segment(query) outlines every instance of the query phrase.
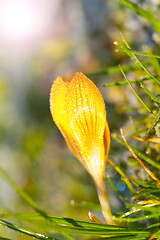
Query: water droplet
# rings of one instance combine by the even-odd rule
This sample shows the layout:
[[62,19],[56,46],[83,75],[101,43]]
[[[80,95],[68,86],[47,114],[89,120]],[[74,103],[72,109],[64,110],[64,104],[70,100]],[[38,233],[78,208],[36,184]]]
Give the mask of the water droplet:
[[116,41],[114,41],[114,45],[118,45],[118,42]]

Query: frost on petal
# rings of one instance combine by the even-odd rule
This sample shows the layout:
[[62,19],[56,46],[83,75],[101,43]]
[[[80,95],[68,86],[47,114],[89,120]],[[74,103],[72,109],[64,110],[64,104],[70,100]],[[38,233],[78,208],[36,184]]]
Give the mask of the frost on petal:
[[59,76],[56,79],[53,83],[51,90],[50,97],[50,109],[53,119],[63,135],[69,146],[74,155],[78,158],[77,153],[77,149],[76,151],[74,140],[72,139],[70,126],[69,126],[66,112],[66,108],[65,104],[66,100],[67,89],[70,82],[66,79]]
[[109,154],[110,142],[110,132],[108,124],[108,122],[106,121],[104,133],[104,142],[105,154],[105,158],[107,162],[108,152]]
[[66,120],[65,103],[65,97],[67,92],[67,88],[65,83],[63,79],[60,76],[56,78],[56,79],[53,83],[51,90],[50,99],[50,109],[53,119],[58,127],[60,128],[61,124],[62,126],[64,121],[65,124]]
[[68,81],[59,77],[55,80],[52,86],[50,98],[50,108],[52,115],[54,121],[61,131],[65,138],[70,148],[73,153],[81,162],[86,169],[90,174],[95,182],[97,189],[99,198],[102,208],[103,214],[109,224],[113,224],[111,211],[109,205],[105,189],[104,177],[104,173],[108,154],[110,145],[110,133],[106,117],[105,104],[101,94],[98,89],[91,80],[87,78],[84,74],[80,73],[76,73],[72,80]]
[[106,117],[105,105],[104,101],[100,92],[93,82],[89,79],[82,73],[76,73],[71,81],[57,77],[52,86],[50,98],[50,107],[53,118],[56,124],[59,128],[64,136],[70,148],[73,153],[81,162],[94,179],[99,178],[99,179],[104,177],[105,166],[110,144],[110,134]]
[[106,121],[106,116],[105,105],[101,94],[98,89],[93,83],[90,79],[88,79],[85,75],[81,73],[77,73],[73,78],[70,83],[68,87],[66,98],[66,109],[67,113],[68,123],[71,129],[71,136],[74,140],[78,155],[79,160],[81,161],[85,168],[89,171],[91,175],[101,175],[101,172],[104,172],[105,167],[104,158],[104,132]]

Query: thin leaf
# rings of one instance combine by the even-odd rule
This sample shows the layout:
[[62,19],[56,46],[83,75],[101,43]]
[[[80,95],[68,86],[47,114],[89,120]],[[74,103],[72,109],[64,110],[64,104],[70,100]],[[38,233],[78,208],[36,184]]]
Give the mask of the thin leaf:
[[138,158],[138,157],[128,143],[123,133],[123,129],[121,128],[120,130],[123,140],[128,148],[132,155],[139,163],[149,175],[150,177],[156,181],[158,182],[156,183],[160,183],[160,180],[156,177],[152,171],[150,171],[150,169],[143,163],[144,162],[140,160],[142,159]]
[[16,191],[21,198],[32,208],[37,212],[43,215],[46,215],[46,213],[40,209],[38,205],[31,199],[29,195],[22,190],[10,177],[0,166],[0,175],[9,185],[13,187],[14,191],[15,189]]
[[156,226],[156,228],[160,226],[160,223],[158,222],[159,223],[155,223],[148,226],[147,229],[155,228]]
[[148,198],[148,197],[152,199],[153,200],[157,200],[157,201],[156,205],[158,203],[158,199],[160,203],[159,195],[160,197],[160,189],[156,188],[157,189],[148,189],[142,190],[136,193],[135,196],[141,196],[142,195]]
[[12,240],[12,239],[1,237],[3,236],[0,236],[0,240]]
[[127,82],[130,86],[136,96],[141,103],[144,107],[149,113],[153,113],[152,112],[146,105],[137,93],[134,88],[131,84],[124,72],[120,65],[119,66],[121,71]]
[[139,15],[145,18],[156,27],[157,30],[160,31],[160,21],[151,14],[150,13],[150,12],[144,10],[138,6],[138,5],[127,0],[120,0],[121,5],[122,4],[126,7],[130,9]]
[[[127,235],[129,236],[125,236],[113,237],[109,237],[110,240],[135,240],[135,236],[131,235]],[[143,236],[139,235],[141,236],[136,236],[136,239],[139,240],[146,240],[146,236]],[[92,239],[95,240],[102,240],[102,238],[95,238],[97,239]],[[103,237],[103,240],[108,240],[108,238]]]
[[[95,72],[87,74],[86,76],[90,78],[97,78],[103,76],[109,76],[120,73],[120,70],[118,66],[113,66],[115,67],[107,67],[107,68],[102,70],[102,71]],[[134,64],[127,65],[123,65],[123,69],[126,73],[127,72],[133,71],[138,69],[137,64],[133,63]],[[146,66],[150,66],[151,65],[150,62],[144,62]]]
[[[104,85],[104,87],[112,87],[117,86],[128,85],[128,82],[126,81],[117,81],[119,82],[109,83]],[[144,81],[150,80],[152,78],[150,77],[146,77],[144,78],[132,80],[130,80],[130,83],[140,83]],[[124,68],[123,69],[124,71]]]
[[120,167],[115,164],[114,162],[109,159],[108,160],[108,161],[115,169],[121,176],[122,179],[125,183],[130,191],[130,192],[134,194],[135,192],[135,191],[131,183],[128,179],[125,174]]
[[[155,214],[149,214],[151,215],[145,214],[145,216],[132,218],[122,218],[124,219],[120,218],[115,218],[115,221],[122,222],[134,223],[135,221],[135,223],[141,221],[145,221],[151,219],[156,219],[154,218],[159,219],[160,214],[157,214],[155,217]],[[131,211],[126,213],[127,215],[125,216],[128,216],[130,212],[130,214],[132,214],[136,212],[137,211],[133,212]]]
[[13,188],[26,203],[38,213],[42,215],[44,219],[48,219],[46,220],[51,221],[51,223],[58,232],[67,239],[70,240],[75,240],[75,238],[69,235],[56,225],[57,224],[52,221],[54,220],[51,220],[45,212],[46,211],[41,210],[39,206],[31,199],[29,195],[22,190],[11,178],[0,166],[0,175],[9,185],[13,187]]
[[[141,233],[145,235],[149,233],[145,231],[137,229],[129,229],[125,227],[121,227],[113,225],[109,225],[105,224],[91,222],[85,221],[75,220],[77,219],[66,218],[54,216],[48,216],[52,219],[59,225],[59,227],[63,228],[63,230],[73,234],[77,234],[84,235],[82,234],[89,235],[101,235],[105,236],[105,235],[119,236],[128,235],[130,234],[135,235]],[[22,214],[20,215],[15,215],[16,219],[32,221],[38,220],[39,221],[43,221],[44,223],[44,220],[41,215],[37,214]]]
[[159,106],[160,104],[160,102],[148,88],[142,83],[140,84],[142,88],[143,88],[153,101],[157,103]]
[[37,239],[44,239],[42,240],[46,239],[44,240],[48,239],[49,240],[54,239],[56,238],[51,238],[43,234],[37,233],[21,227],[14,224],[10,222],[4,220],[0,220],[0,225],[1,225],[8,228],[18,232],[22,233],[31,237],[33,237]]
[[[138,149],[135,148],[129,144],[129,145],[134,151],[137,155],[139,157],[144,160],[148,163],[155,167],[155,168],[160,169],[160,164],[155,161],[154,161],[146,155],[138,150]],[[113,134],[111,134],[112,138],[123,145],[124,146],[126,146],[124,142],[117,136]]]
[[[109,230],[114,231],[127,230],[127,228],[117,226],[113,225],[104,224],[100,223],[96,223],[92,222],[79,220],[70,218],[61,217],[49,215],[48,217],[51,219],[53,219],[56,224],[62,227],[78,227],[84,229],[96,229]],[[14,215],[12,214],[4,215],[3,218],[14,218],[18,220],[25,221],[42,221],[44,224],[44,218],[39,214],[31,213],[29,214],[20,214]],[[49,224],[48,222],[47,224]],[[46,221],[47,223],[47,220]]]
[[117,188],[114,184],[112,180],[110,179],[112,178],[107,177],[108,182],[109,182],[113,189],[117,192],[119,196],[122,200],[122,201],[127,202],[125,198],[122,194]]
[[147,53],[137,51],[129,49],[123,46],[121,46],[120,49],[127,53],[132,53],[136,55],[145,56],[155,58],[160,59],[160,56],[158,55]]
[[146,139],[134,136],[133,137],[133,138],[139,141],[144,142],[149,142],[156,143],[160,143],[160,138],[146,138],[148,139],[144,138]]
[[155,189],[156,187],[156,183],[154,182],[151,184],[152,183],[148,184],[143,181],[140,181],[137,179],[131,176],[130,179],[133,183],[135,185],[139,188],[151,188]]
[[[153,78],[154,81],[159,85],[160,85],[160,81],[155,78],[151,73],[150,71],[146,69],[146,68],[140,61],[134,53],[128,52],[128,54],[131,58],[131,55],[135,63],[139,64],[139,66],[143,69],[146,74],[152,78]],[[128,49],[129,50],[131,50],[131,47],[130,47],[122,33],[121,34],[122,38],[124,43]]]
[[143,139],[145,140],[149,135],[149,134],[154,127],[158,121],[160,117],[160,108],[159,111],[156,113],[155,117],[152,122],[149,128],[146,133],[145,137]]
[[[155,71],[159,74],[157,75],[160,75],[160,68],[159,59],[158,59],[154,57],[150,56],[151,63],[154,67]],[[153,53],[150,48],[146,45],[142,47],[144,48],[147,53],[148,51],[148,53],[153,55]]]

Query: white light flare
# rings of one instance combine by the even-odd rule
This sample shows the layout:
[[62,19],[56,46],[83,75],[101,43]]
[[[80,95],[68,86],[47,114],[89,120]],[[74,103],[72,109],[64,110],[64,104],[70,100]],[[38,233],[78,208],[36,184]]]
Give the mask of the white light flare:
[[34,40],[45,32],[44,26],[46,26],[46,21],[48,20],[46,16],[46,13],[44,8],[42,8],[42,4],[38,1],[28,0],[5,0],[0,3],[0,34],[3,39],[8,42],[21,43]]
[[24,2],[19,2],[21,3],[15,4],[9,3],[4,6],[1,17],[2,25],[6,34],[11,37],[23,37],[28,35],[32,30],[32,23],[34,19],[33,18],[33,13],[29,7],[30,6],[24,6],[26,5],[22,3]]

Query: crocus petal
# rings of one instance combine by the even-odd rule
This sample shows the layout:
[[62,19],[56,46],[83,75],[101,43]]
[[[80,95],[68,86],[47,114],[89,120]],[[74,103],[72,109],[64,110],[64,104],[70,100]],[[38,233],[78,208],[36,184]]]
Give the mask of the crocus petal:
[[76,73],[72,80],[68,82],[59,77],[56,80],[53,84],[51,92],[51,99],[50,97],[51,109],[52,115],[55,122],[61,131],[74,155],[78,158],[94,179],[99,178],[99,179],[104,177],[104,172],[106,164],[106,156],[108,153],[110,142],[110,135],[106,117],[105,104],[101,94],[95,84],[82,73]]
[[104,133],[104,141],[105,155],[106,160],[107,159],[110,147],[110,141],[111,143],[110,136],[110,132],[107,120],[106,121]]
[[71,81],[66,80],[59,77],[55,80],[52,86],[50,98],[50,108],[52,115],[54,121],[61,131],[65,138],[70,148],[73,153],[81,162],[90,174],[95,182],[103,214],[106,220],[110,224],[114,224],[107,196],[105,189],[104,174],[108,154],[110,145],[110,133],[106,117],[105,104],[103,100],[102,96],[98,89],[91,80],[87,78],[84,74],[80,73],[76,73]]
[[69,82],[66,78],[62,79],[62,77],[58,76],[54,82],[51,89],[50,98],[50,109],[53,119],[58,127],[65,138],[71,150],[76,157],[78,157],[72,142],[70,131],[70,127],[68,123],[68,120],[66,112],[65,101],[67,92],[67,88],[69,84]]

